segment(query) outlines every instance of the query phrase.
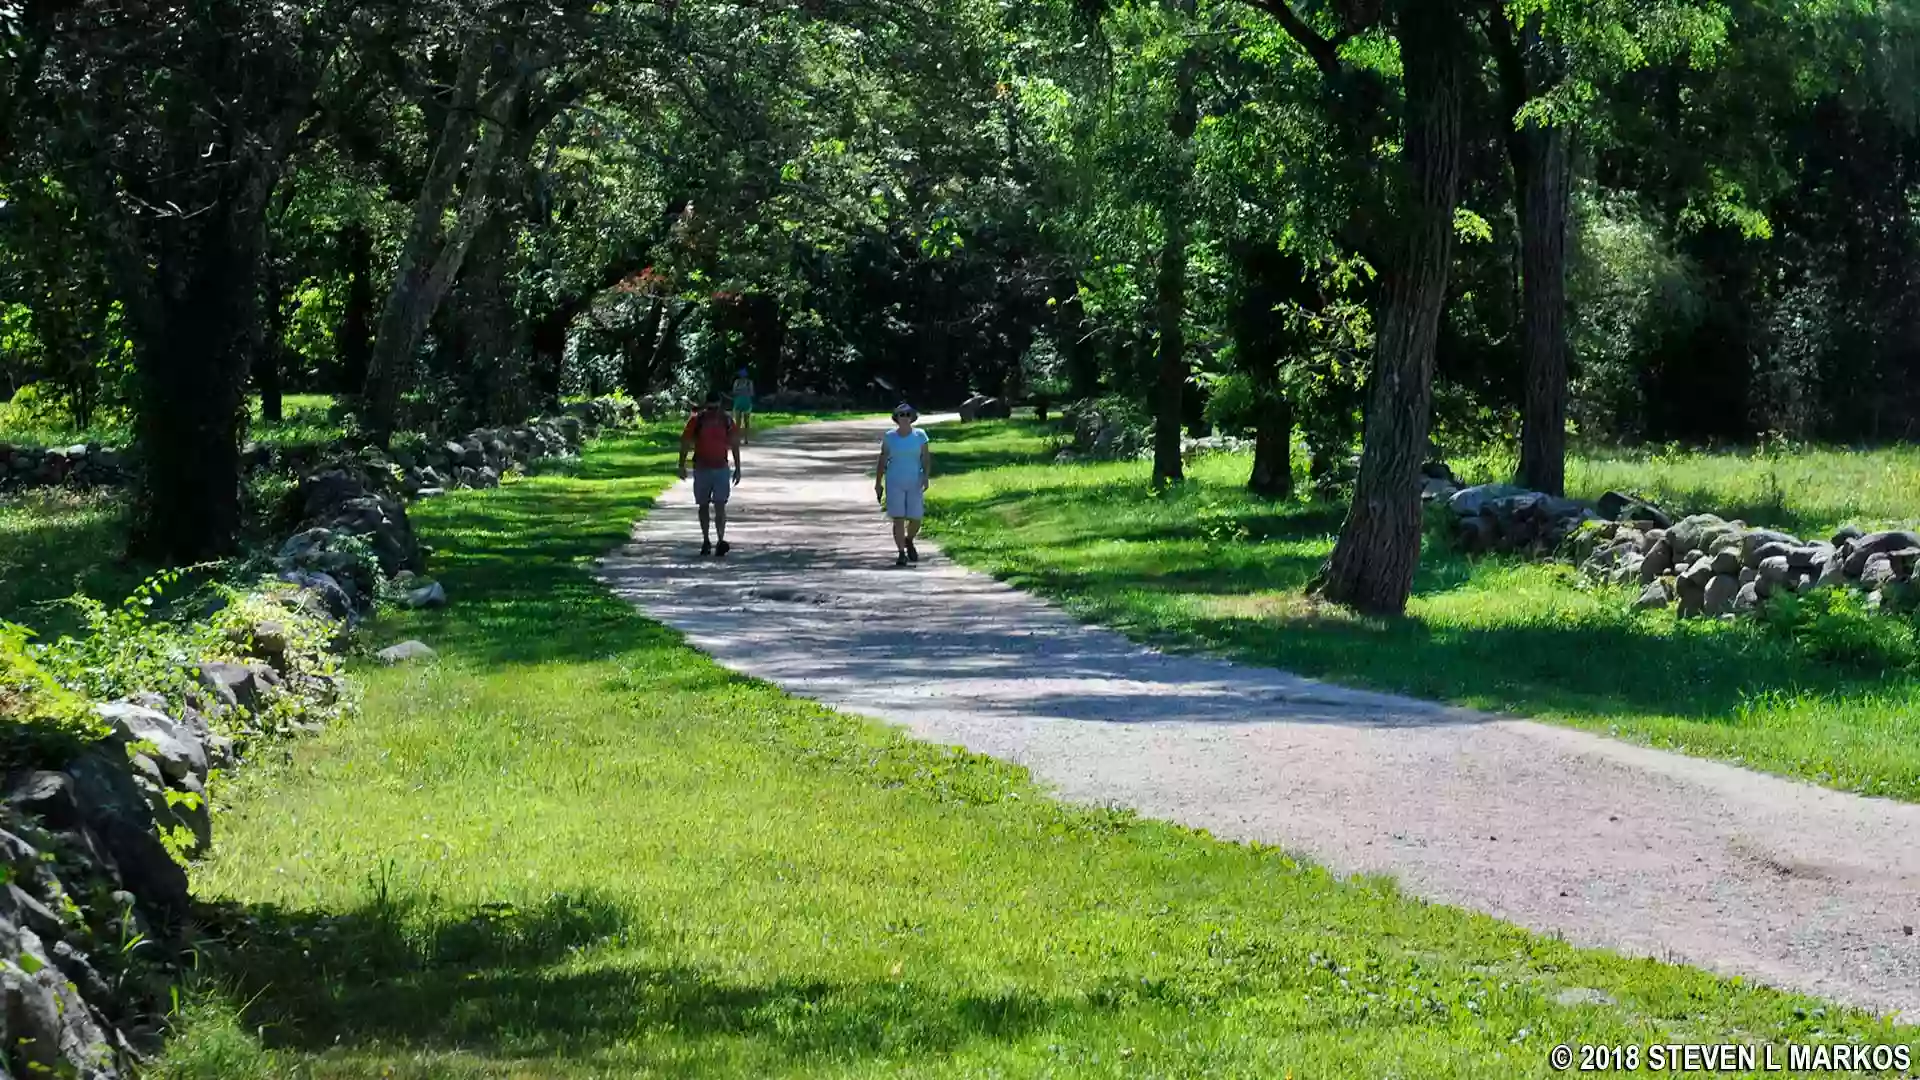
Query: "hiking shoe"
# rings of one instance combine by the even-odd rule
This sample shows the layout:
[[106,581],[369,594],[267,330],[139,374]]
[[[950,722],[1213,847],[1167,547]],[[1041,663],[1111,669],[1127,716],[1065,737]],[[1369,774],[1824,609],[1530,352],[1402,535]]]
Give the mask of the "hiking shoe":
[[907,541],[906,554],[909,561],[917,563],[919,559],[917,548],[912,540]]
[[896,566],[901,567],[905,567],[909,565],[909,557],[906,551],[900,551],[896,561]]
[[703,557],[711,556],[713,553],[713,548],[711,542],[704,540],[699,554]]
[[720,541],[715,550],[715,556],[724,558],[731,549],[731,545],[725,541]]

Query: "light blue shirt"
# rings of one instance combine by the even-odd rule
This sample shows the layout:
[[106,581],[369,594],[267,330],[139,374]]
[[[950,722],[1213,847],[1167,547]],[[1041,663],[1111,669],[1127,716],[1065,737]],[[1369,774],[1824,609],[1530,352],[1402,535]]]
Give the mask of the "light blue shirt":
[[886,457],[886,483],[889,488],[898,487],[904,490],[917,489],[922,480],[921,452],[930,443],[927,433],[917,428],[903,436],[895,429],[887,431],[882,439]]

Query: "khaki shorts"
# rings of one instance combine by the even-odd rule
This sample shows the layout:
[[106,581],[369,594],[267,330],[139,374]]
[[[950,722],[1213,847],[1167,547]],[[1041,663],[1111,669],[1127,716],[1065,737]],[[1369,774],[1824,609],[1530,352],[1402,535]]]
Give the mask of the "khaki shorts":
[[726,505],[729,499],[731,482],[731,468],[697,468],[692,471],[693,491],[697,503],[704,504]]

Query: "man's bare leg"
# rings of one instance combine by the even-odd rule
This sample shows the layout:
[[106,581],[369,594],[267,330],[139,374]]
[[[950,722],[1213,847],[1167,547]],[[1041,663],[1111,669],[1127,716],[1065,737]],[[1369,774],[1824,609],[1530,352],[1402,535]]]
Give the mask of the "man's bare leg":
[[901,553],[905,552],[908,540],[907,532],[908,524],[907,519],[899,518],[893,518],[893,532],[897,550]]

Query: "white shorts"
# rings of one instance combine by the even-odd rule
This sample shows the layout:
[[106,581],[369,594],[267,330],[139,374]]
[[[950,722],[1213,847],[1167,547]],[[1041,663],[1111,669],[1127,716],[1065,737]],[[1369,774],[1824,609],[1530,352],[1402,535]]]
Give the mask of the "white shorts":
[[910,485],[888,485],[886,489],[886,511],[889,518],[921,519],[924,515],[924,493],[917,483]]

